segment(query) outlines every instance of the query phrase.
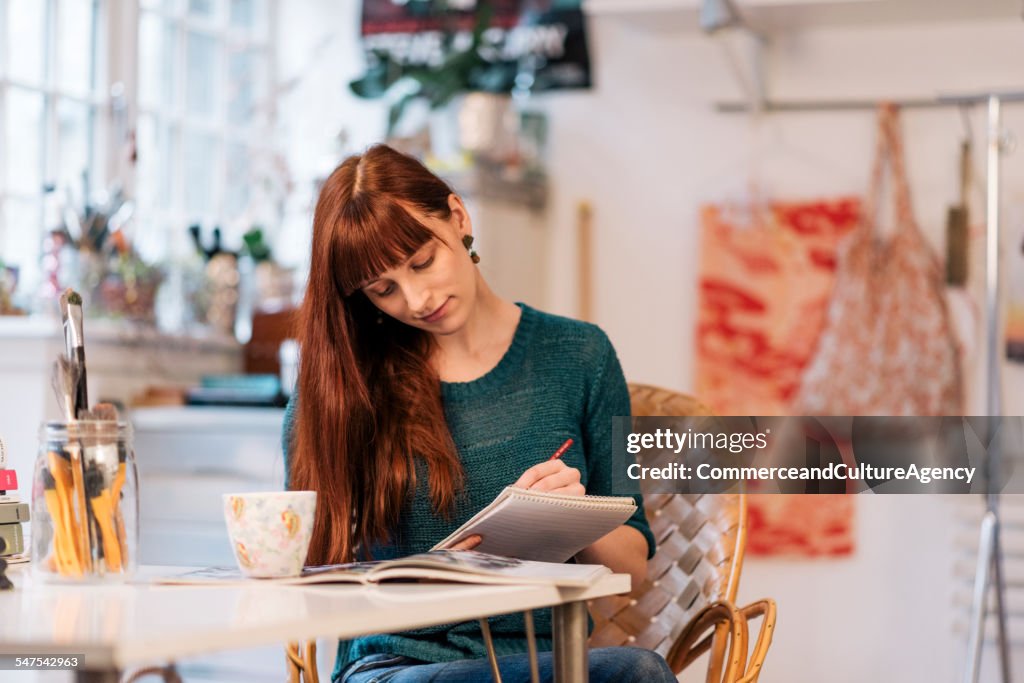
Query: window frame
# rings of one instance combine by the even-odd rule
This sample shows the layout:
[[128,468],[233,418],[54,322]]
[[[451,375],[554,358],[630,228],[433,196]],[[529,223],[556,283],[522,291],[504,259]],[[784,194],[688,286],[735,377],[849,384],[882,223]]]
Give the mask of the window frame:
[[[24,287],[34,287],[39,284],[32,279],[40,273],[37,264],[8,263],[6,257],[12,226],[7,225],[7,203],[14,202],[31,205],[39,230],[40,245],[46,229],[44,211],[45,201],[44,186],[52,184],[61,191],[60,154],[61,139],[59,114],[61,103],[68,102],[87,108],[86,167],[89,173],[91,187],[104,186],[108,177],[103,148],[107,138],[105,110],[107,105],[105,76],[106,70],[101,48],[107,37],[105,15],[111,0],[87,0],[93,7],[91,32],[90,82],[85,92],[72,90],[60,81],[58,46],[62,11],[66,0],[35,0],[45,3],[43,25],[42,75],[38,84],[10,75],[7,60],[8,6],[11,0],[0,0],[0,64],[0,159],[8,160],[7,133],[10,93],[12,89],[42,96],[42,119],[40,123],[40,166],[38,170],[42,183],[34,192],[11,187],[7,174],[7,163],[0,164],[0,262],[21,267],[22,279],[18,295],[25,296]],[[36,258],[41,257],[41,248],[37,248]]]
[[[60,148],[58,107],[65,101],[89,107],[87,154],[91,190],[109,186],[112,179],[119,179],[127,196],[137,199],[137,167],[131,157],[129,135],[138,133],[141,117],[150,116],[171,126],[171,200],[166,208],[139,207],[135,219],[148,227],[137,232],[164,231],[161,253],[148,255],[173,260],[187,245],[185,226],[199,219],[206,224],[228,228],[231,217],[225,215],[229,145],[236,143],[245,148],[250,164],[257,154],[274,155],[277,149],[270,134],[276,123],[275,87],[278,38],[275,28],[279,1],[265,0],[256,9],[264,12],[262,37],[255,39],[230,24],[230,0],[218,0],[223,17],[217,24],[188,16],[187,0],[176,0],[173,12],[146,0],[88,0],[93,6],[91,85],[87,94],[66,88],[57,74],[60,15],[64,0],[34,0],[45,3],[43,75],[40,84],[31,84],[9,76],[6,53],[0,55],[0,159],[7,159],[7,130],[9,91],[15,87],[43,96],[40,156],[42,184],[60,183]],[[214,117],[205,121],[184,114],[184,97],[187,60],[185,42],[189,29],[215,37],[219,50],[219,86],[229,84],[229,56],[232,50],[257,49],[265,67],[253,103],[266,108],[263,123],[240,132],[229,121],[228,104],[218,94]],[[139,44],[143,11],[176,20],[176,110],[170,114],[139,102]],[[186,130],[203,130],[213,135],[217,146],[213,211],[202,217],[190,215],[184,204],[184,134]],[[35,193],[9,187],[6,163],[0,165],[0,261],[7,261],[10,230],[6,218],[7,201],[31,204],[41,246],[47,227],[44,223],[45,198],[42,187]],[[36,263],[7,263],[20,266],[23,276],[18,297],[30,300],[43,275],[37,261],[42,247],[36,249]],[[0,41],[8,34],[8,0],[0,0]]]
[[[163,111],[159,104],[141,102],[138,68],[134,74],[132,129],[139,132],[142,117],[150,117],[158,131],[162,126],[169,136],[168,146],[171,151],[169,179],[171,197],[166,206],[140,206],[139,214],[153,224],[155,230],[171,233],[156,236],[165,238],[165,257],[178,258],[192,248],[184,227],[198,222],[208,229],[218,225],[228,238],[241,238],[231,232],[231,224],[240,217],[228,215],[226,206],[230,167],[229,150],[234,143],[244,147],[251,162],[256,154],[272,155],[277,151],[270,134],[276,122],[274,96],[277,36],[273,29],[278,9],[277,0],[263,0],[265,12],[264,36],[255,39],[230,24],[230,0],[219,0],[222,14],[218,22],[192,17],[188,10],[188,0],[175,0],[176,7],[169,11],[155,1],[145,8],[136,2],[136,15],[133,22],[137,64],[141,63],[139,44],[143,14],[149,14],[173,25],[175,33],[173,103],[172,111]],[[212,37],[218,47],[216,83],[222,86],[230,82],[229,59],[233,51],[260,50],[266,66],[253,104],[266,106],[266,121],[239,132],[230,120],[229,105],[222,96],[216,97],[213,114],[203,117],[187,113],[187,41],[190,33]],[[185,194],[186,133],[197,133],[212,136],[215,147],[211,210],[199,215],[190,211]]]

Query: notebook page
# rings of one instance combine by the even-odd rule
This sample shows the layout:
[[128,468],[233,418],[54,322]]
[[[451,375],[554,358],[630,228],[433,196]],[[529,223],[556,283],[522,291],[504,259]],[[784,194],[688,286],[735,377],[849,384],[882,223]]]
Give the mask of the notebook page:
[[556,495],[525,491],[508,487],[487,507],[434,548],[441,548],[469,535],[480,534],[483,540],[474,550],[485,553],[545,562],[564,562],[581,550],[619,526],[631,516],[636,506],[631,498],[594,497],[593,501],[585,497]]

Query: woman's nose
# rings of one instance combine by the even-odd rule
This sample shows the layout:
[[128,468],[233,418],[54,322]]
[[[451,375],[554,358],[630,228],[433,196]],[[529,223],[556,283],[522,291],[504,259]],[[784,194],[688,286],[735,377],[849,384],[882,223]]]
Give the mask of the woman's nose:
[[405,287],[405,296],[408,308],[414,316],[421,317],[431,312],[428,308],[430,298],[430,294],[427,288],[412,286]]

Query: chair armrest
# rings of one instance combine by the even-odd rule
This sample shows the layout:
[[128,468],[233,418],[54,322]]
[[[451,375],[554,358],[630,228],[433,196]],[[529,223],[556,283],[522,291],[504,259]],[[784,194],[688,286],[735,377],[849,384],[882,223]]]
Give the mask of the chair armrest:
[[749,627],[749,621],[760,616],[763,620],[747,666],[747,672],[737,683],[756,683],[763,663],[772,641],[776,619],[776,602],[769,598],[754,602],[740,609],[740,613]]
[[729,601],[720,601],[710,604],[694,617],[667,653],[666,660],[676,675],[714,645],[715,651],[709,664],[708,680],[720,680],[724,683],[734,683],[743,672],[748,648],[748,638],[746,621],[738,610]]

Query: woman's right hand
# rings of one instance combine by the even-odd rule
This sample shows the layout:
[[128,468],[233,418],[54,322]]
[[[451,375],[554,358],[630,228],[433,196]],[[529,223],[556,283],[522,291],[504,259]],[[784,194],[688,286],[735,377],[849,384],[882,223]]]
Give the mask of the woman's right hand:
[[478,535],[472,535],[461,540],[447,549],[452,550],[472,550],[482,542],[482,536]]

